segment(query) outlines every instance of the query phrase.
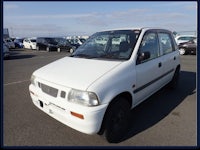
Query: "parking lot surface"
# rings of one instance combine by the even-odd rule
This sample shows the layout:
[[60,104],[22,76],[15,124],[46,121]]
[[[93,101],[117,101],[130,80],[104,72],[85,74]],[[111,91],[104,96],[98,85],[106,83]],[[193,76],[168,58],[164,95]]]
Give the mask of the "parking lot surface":
[[103,138],[98,135],[89,135],[81,133],[62,124],[35,107],[31,100],[28,88],[30,81],[31,74],[37,69],[51,62],[69,55],[67,52],[50,52],[21,49],[11,50],[10,59],[3,61],[3,82],[3,92],[4,96],[3,103],[3,145],[6,146],[197,146],[197,111],[196,76],[196,68],[197,66],[196,55],[189,55],[181,56],[181,62],[182,62],[179,86],[174,90],[164,88],[149,98],[144,102],[131,111],[131,118],[129,132],[121,143],[111,144],[107,142]]

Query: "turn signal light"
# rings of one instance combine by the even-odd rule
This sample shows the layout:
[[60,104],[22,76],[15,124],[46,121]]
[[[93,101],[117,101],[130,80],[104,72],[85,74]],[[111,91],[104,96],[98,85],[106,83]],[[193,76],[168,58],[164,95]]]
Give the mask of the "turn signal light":
[[81,114],[79,114],[74,112],[70,112],[71,114],[72,115],[81,119],[84,119],[84,116]]

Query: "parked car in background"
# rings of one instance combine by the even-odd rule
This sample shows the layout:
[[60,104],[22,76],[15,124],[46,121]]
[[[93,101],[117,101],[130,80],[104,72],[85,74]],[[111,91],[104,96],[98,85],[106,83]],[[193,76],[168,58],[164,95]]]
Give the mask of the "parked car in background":
[[70,39],[66,39],[68,42],[69,43],[73,46],[77,48],[76,49],[82,44],[76,43],[72,40]]
[[36,40],[36,49],[39,50],[53,51],[57,51],[59,52],[63,51],[67,51],[71,53],[73,53],[76,48],[76,47],[71,45],[65,38],[53,37],[38,37]]
[[10,52],[8,47],[4,41],[3,42],[3,57],[4,59],[8,59],[10,56]]
[[69,41],[71,45],[75,46],[77,48],[83,44],[86,40],[87,39],[81,38],[72,38],[67,40]]
[[[180,56],[177,45],[172,34],[169,30],[153,28],[130,28],[132,29],[113,30],[98,32],[94,34],[70,56],[65,57],[55,61],[33,72],[29,89],[33,104],[42,111],[66,125],[81,132],[88,134],[103,134],[107,141],[116,143],[123,139],[128,128],[130,111],[160,89],[166,85],[171,88],[175,88],[178,82],[181,64],[180,63]],[[164,105],[158,107],[165,107]]]
[[14,49],[15,48],[15,44],[14,43],[11,39],[7,38],[9,39],[4,39],[5,44],[7,45],[9,49]]
[[36,38],[25,38],[23,41],[24,48],[29,49],[36,49]]
[[175,37],[175,38],[177,45],[181,44],[182,43],[187,42],[191,40],[196,39],[196,36],[194,35],[179,35]]
[[14,41],[16,49],[17,48],[24,48],[23,42],[24,38],[16,38]]
[[197,39],[196,38],[192,40],[190,40],[190,41],[179,44],[179,51],[181,55],[192,54],[196,54],[197,46]]

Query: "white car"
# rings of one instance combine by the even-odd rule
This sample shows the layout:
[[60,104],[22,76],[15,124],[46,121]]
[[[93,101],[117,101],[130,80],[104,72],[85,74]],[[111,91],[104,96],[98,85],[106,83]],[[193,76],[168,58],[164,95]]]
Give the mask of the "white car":
[[25,38],[23,41],[24,48],[29,49],[36,49],[36,39],[34,38]]
[[175,37],[175,40],[178,46],[179,45],[182,43],[187,42],[191,40],[196,39],[196,36],[192,35],[180,35]]
[[[33,72],[29,89],[33,104],[46,113],[64,124],[83,133],[90,134],[103,134],[106,138],[108,142],[119,142],[126,132],[128,128],[128,121],[131,108],[132,109],[163,87],[168,84],[171,87],[175,87],[178,83],[180,68],[180,56],[178,48],[171,32],[167,30],[154,28],[134,28],[132,29],[104,31],[96,33],[92,36],[69,57],[68,56],[47,65]],[[98,41],[102,38],[103,42]],[[123,40],[118,43],[116,41]],[[47,124],[43,126],[49,126]]]

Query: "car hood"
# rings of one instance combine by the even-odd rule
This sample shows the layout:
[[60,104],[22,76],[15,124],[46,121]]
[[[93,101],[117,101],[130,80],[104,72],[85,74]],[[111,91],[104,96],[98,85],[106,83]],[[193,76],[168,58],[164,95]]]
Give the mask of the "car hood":
[[71,57],[65,57],[61,59],[47,65],[35,71],[34,74],[35,76],[40,78],[41,79],[61,85],[66,87],[73,88],[81,90],[87,90],[87,89],[91,84],[116,67],[121,63],[123,62],[119,61],[111,61],[92,59],[77,58]]

